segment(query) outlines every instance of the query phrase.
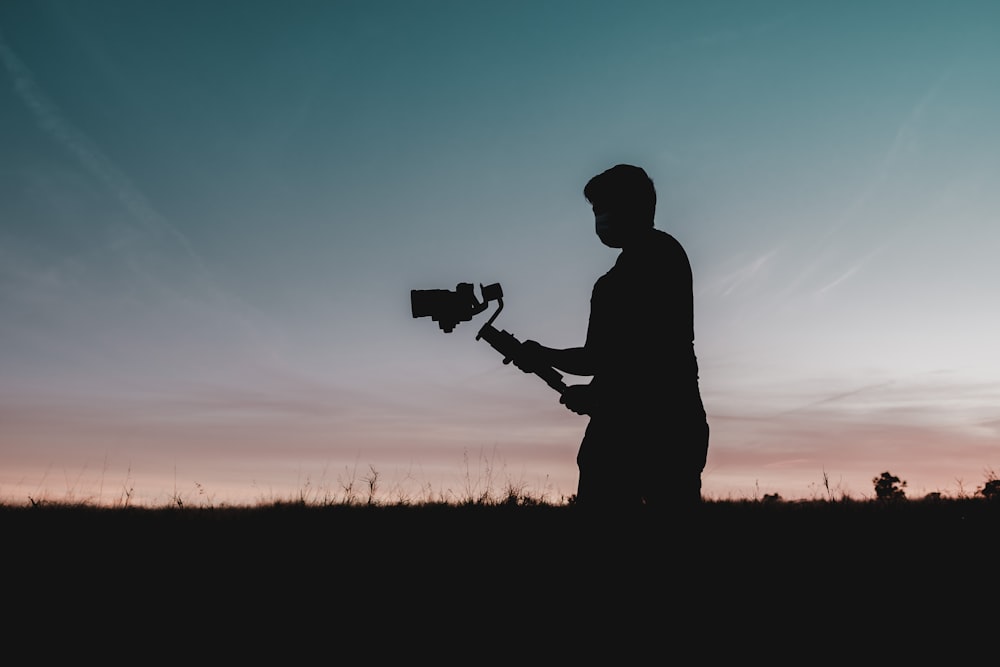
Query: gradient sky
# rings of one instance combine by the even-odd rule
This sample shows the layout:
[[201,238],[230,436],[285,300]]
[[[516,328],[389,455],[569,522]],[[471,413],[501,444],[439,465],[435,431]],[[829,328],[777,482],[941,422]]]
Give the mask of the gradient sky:
[[475,335],[487,314],[444,334],[429,319],[412,319],[408,291],[500,282],[505,304],[495,326],[554,347],[582,344],[592,284],[616,259],[596,238],[582,187],[591,176],[621,161],[645,167],[659,188],[658,227],[674,234],[688,250],[695,276],[696,349],[712,438],[703,491],[713,498],[783,497],[872,496],[872,478],[887,470],[907,481],[907,495],[972,493],[1000,463],[1000,260],[1000,2],[937,2],[391,1],[5,0],[0,15],[0,497],[114,501],[134,487],[132,502],[240,502],[339,494],[375,471],[383,497],[462,496],[514,485],[557,499],[576,491],[575,453],[587,421],[558,405],[556,392],[512,367]]

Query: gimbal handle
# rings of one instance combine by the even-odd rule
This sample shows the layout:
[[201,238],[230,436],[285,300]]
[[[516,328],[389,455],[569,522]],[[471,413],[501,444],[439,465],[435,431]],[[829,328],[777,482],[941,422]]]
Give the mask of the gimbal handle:
[[[499,308],[491,319],[478,332],[476,339],[483,339],[504,356],[504,364],[509,363],[519,355],[522,342],[505,330],[498,330],[491,324],[499,312]],[[566,385],[563,381],[561,374],[553,368],[547,367],[532,371],[541,378],[552,388],[561,394],[566,389]]]

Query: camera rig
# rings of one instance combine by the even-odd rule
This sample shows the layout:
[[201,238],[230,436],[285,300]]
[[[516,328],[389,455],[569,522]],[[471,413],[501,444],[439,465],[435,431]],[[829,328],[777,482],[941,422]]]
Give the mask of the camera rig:
[[[458,323],[471,320],[474,316],[484,311],[492,300],[497,302],[497,308],[486,323],[480,328],[476,336],[476,340],[483,339],[504,357],[503,363],[508,364],[520,355],[522,342],[505,330],[498,330],[493,323],[503,308],[503,292],[499,282],[480,287],[482,294],[482,302],[476,298],[473,285],[469,283],[459,283],[454,291],[441,289],[419,290],[411,290],[411,309],[413,318],[430,316],[446,334],[452,332]],[[553,368],[547,367],[532,371],[560,394],[566,387],[561,374]]]

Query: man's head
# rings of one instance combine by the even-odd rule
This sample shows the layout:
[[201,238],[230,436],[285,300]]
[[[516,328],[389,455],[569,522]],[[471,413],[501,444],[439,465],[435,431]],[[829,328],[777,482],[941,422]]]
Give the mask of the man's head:
[[656,203],[656,192],[653,182],[642,168],[625,164],[619,164],[592,178],[584,187],[584,195],[591,204],[594,212],[596,231],[602,242],[610,247],[621,248],[638,233],[653,226]]

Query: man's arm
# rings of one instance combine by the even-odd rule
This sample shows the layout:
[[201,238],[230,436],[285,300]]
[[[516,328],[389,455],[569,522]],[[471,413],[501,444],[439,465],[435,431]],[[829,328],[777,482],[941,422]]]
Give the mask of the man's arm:
[[525,372],[530,373],[540,367],[546,366],[555,368],[571,375],[584,376],[591,376],[595,371],[591,356],[585,347],[562,348],[564,349],[546,347],[533,340],[527,340],[522,343],[518,358],[513,360],[516,366]]

